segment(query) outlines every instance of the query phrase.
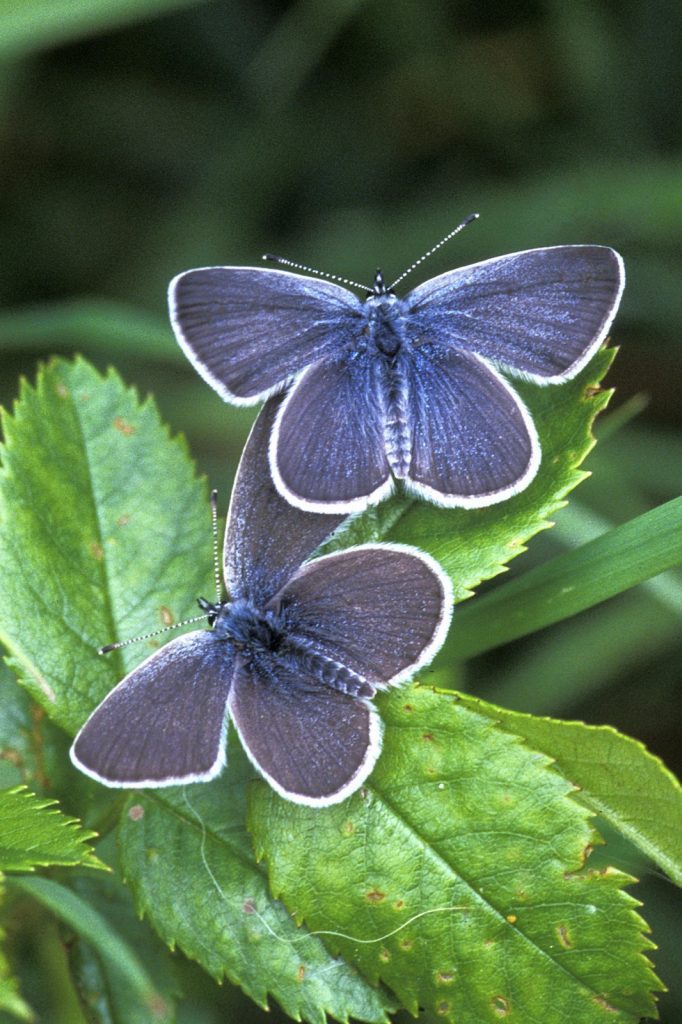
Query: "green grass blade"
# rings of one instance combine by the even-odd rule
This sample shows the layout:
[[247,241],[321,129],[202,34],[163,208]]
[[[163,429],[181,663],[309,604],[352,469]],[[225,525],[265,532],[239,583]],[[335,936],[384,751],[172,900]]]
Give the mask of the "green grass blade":
[[682,563],[682,498],[677,498],[644,514],[575,550],[564,554],[528,572],[461,610],[457,623],[456,653],[459,658],[468,658],[567,618]]

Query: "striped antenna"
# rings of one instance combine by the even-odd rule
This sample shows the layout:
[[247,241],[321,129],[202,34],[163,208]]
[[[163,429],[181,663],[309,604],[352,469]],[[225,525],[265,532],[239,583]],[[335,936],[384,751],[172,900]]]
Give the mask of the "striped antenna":
[[362,284],[353,281],[349,279],[312,268],[308,266],[297,263],[288,259],[270,254],[265,254],[261,257],[264,261],[268,261],[287,266],[316,276],[322,278],[337,282],[371,293],[372,289]]
[[417,260],[392,283],[387,290],[391,291],[407,276],[457,234],[480,216],[478,213],[472,213],[462,222]]

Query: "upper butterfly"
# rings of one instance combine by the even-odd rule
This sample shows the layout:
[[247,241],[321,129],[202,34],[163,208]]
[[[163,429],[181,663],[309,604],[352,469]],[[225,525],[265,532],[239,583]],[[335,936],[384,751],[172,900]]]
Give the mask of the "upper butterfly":
[[441,505],[474,508],[499,502],[525,489],[540,465],[540,443],[528,409],[497,369],[542,385],[563,382],[575,376],[605,340],[624,288],[624,262],[612,248],[592,245],[572,245],[527,250],[450,271],[425,282],[400,299],[378,273],[364,301],[337,284],[271,268],[210,267],[183,272],[169,284],[170,316],[178,341],[195,368],[224,399],[235,404],[253,404],[291,384],[276,419],[270,441],[270,465],[274,484],[289,503],[308,511],[336,513],[356,512],[390,494],[394,479],[403,479],[408,490]]

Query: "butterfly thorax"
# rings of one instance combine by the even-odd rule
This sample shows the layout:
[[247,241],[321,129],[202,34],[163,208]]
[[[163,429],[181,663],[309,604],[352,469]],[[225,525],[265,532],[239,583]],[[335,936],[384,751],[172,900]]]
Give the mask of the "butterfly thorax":
[[281,644],[285,630],[281,615],[272,609],[263,611],[248,599],[240,598],[220,605],[213,623],[214,632],[218,639],[232,642],[234,646],[248,654],[276,650]]
[[389,291],[377,294],[373,293],[368,296],[363,309],[367,319],[365,333],[369,349],[378,353],[389,361],[394,360],[406,343],[406,322],[404,302]]

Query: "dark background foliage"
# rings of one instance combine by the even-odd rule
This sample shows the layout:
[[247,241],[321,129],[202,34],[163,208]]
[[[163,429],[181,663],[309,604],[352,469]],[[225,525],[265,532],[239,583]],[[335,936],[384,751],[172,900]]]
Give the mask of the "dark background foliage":
[[[142,16],[114,26],[105,9],[81,25],[26,23],[26,31],[4,34],[0,11],[0,400],[11,403],[20,373],[33,377],[37,360],[51,353],[81,351],[102,367],[112,363],[143,392],[152,390],[172,428],[186,432],[196,458],[225,499],[253,411],[229,409],[198,379],[174,343],[164,312],[167,281],[180,270],[213,263],[252,264],[272,252],[367,282],[379,264],[393,278],[467,214],[478,209],[482,218],[432,259],[419,280],[453,266],[533,246],[579,242],[610,243],[624,255],[629,282],[612,338],[622,348],[608,380],[618,391],[601,426],[604,439],[587,464],[593,472],[552,531],[537,538],[511,571],[517,572],[679,493],[682,464],[679,339],[682,214],[681,104],[682,7],[673,0],[614,0],[428,3],[345,0],[162,2],[135,5]],[[669,574],[560,626],[476,660],[450,681],[513,708],[613,724],[642,740],[680,772],[679,658],[682,582]],[[641,890],[660,945],[659,972],[671,981],[679,971],[672,958],[682,945],[682,924],[667,881],[650,877]],[[216,990],[206,978],[194,999],[210,1021],[238,995]],[[670,1023],[682,1017],[679,988],[661,1004]],[[264,1020],[259,1010],[242,1007],[239,1020]],[[647,872],[622,849],[620,866]],[[187,986],[201,986],[202,976],[189,970]]]

